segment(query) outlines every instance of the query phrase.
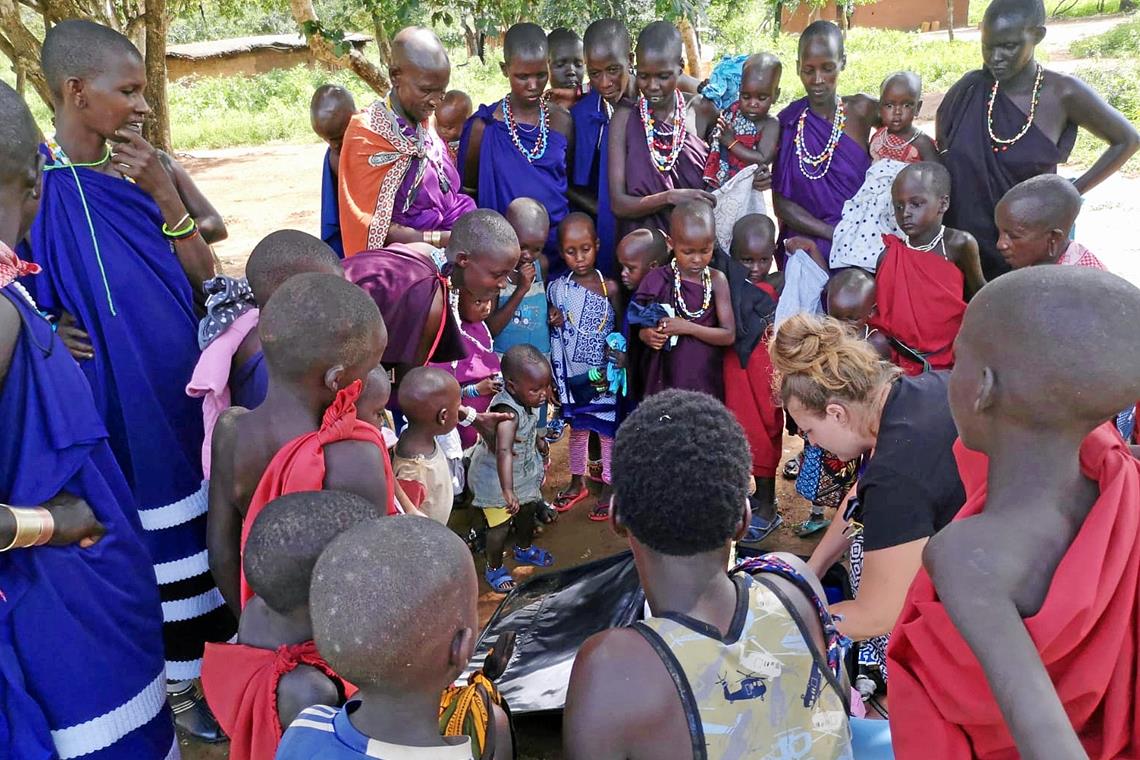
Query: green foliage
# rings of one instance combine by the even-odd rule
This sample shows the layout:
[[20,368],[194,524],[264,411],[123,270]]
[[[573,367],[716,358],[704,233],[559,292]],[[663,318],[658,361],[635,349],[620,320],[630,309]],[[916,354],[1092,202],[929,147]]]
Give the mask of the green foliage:
[[[847,36],[847,67],[841,78],[841,90],[846,93],[863,92],[877,97],[882,80],[901,68],[908,68],[923,76],[925,93],[944,92],[965,73],[980,66],[980,51],[977,42],[957,41],[952,43],[944,39],[933,39],[904,32],[855,28]],[[796,75],[796,36],[782,35],[774,41],[768,36],[758,39],[755,31],[758,23],[756,15],[765,12],[760,8],[755,8],[737,17],[720,19],[710,15],[710,21],[717,34],[714,40],[719,55],[756,52],[765,49],[777,55],[784,63],[780,105],[802,97],[805,93]]]
[[[1120,111],[1135,125],[1140,129],[1140,61],[1134,60],[1118,62],[1111,67],[1082,67],[1075,74],[1106,99],[1108,103]],[[1069,163],[1085,166],[1091,165],[1104,150],[1104,143],[1082,129]],[[1124,166],[1123,171],[1129,174],[1140,174],[1140,156],[1135,156]]]
[[1140,16],[1135,16],[1130,20],[1116,26],[1104,33],[1074,42],[1070,47],[1070,53],[1077,58],[1135,58],[1140,56]]
[[[1049,18],[1082,18],[1101,14],[1116,13],[1120,11],[1120,0],[1045,0],[1045,7]],[[970,0],[969,24],[974,27],[980,24],[986,10],[993,0]]]

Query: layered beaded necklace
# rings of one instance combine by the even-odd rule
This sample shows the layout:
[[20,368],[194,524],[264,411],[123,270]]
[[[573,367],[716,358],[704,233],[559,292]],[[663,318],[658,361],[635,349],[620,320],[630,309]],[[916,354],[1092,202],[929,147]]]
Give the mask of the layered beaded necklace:
[[1026,122],[1022,129],[1013,138],[1005,138],[999,137],[994,133],[993,118],[993,109],[999,89],[999,83],[995,80],[990,93],[987,106],[987,127],[989,136],[991,140],[993,152],[1006,151],[1025,136],[1032,126],[1039,101],[1044,72],[1044,68],[1039,64],[1037,64],[1035,79],[1031,96],[1030,107]]
[[[452,285],[448,289],[449,305],[459,330],[462,335],[473,343],[485,353],[493,351],[493,339],[490,337],[488,329],[488,342],[485,344],[475,337],[464,330],[462,321],[459,310],[459,290]],[[484,323],[479,323],[484,325],[484,329],[487,329]]]
[[538,126],[539,133],[533,149],[529,150],[524,146],[519,135],[520,127],[512,111],[509,94],[503,98],[501,105],[502,111],[511,141],[517,149],[529,163],[533,163],[543,157],[546,151],[548,142],[549,116],[546,102],[542,98],[538,102],[539,113]]
[[893,134],[888,131],[884,132],[882,137],[883,147],[888,150],[898,152],[915,142],[915,141],[921,133],[918,129],[912,127],[913,133],[911,137],[905,140],[901,137]]
[[799,118],[794,139],[795,150],[801,173],[807,180],[816,181],[822,179],[828,174],[837,146],[843,135],[846,121],[845,107],[841,98],[836,97],[836,106],[833,121],[832,130],[824,149],[820,154],[814,155],[809,152],[804,141],[804,128],[811,107],[806,107]]
[[[908,247],[916,251],[925,252],[929,252],[943,244],[945,229],[944,224],[939,230],[935,237],[927,244],[923,245],[917,245],[913,244],[908,236],[905,242]],[[942,252],[945,253],[944,247]]]
[[672,270],[674,299],[677,309],[684,317],[690,320],[700,319],[709,309],[712,299],[712,282],[711,273],[707,265],[703,270],[701,275],[703,291],[702,303],[699,309],[694,312],[689,310],[683,296],[683,281],[676,260],[675,258],[669,263]]
[[673,169],[678,159],[685,140],[686,130],[684,111],[684,100],[679,90],[674,90],[675,101],[670,128],[658,127],[650,112],[648,101],[644,96],[639,97],[638,106],[640,118],[642,122],[650,155],[655,168],[662,173],[668,173]]

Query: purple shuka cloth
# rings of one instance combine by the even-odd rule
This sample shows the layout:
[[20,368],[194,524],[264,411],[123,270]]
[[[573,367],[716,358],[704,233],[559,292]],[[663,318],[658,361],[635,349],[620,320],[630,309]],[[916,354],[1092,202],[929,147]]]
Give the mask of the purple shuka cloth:
[[[445,279],[439,268],[429,256],[404,244],[393,244],[375,251],[363,251],[345,260],[344,265],[347,278],[365,290],[377,304],[388,331],[388,345],[382,358],[383,365],[390,367],[413,362],[422,337],[428,311],[437,291],[444,286]],[[459,329],[445,300],[443,330],[434,354],[428,358],[439,363],[463,359],[466,351]]]
[[617,275],[614,256],[616,244],[617,224],[611,208],[608,187],[608,133],[609,117],[601,95],[596,91],[591,91],[582,97],[571,109],[575,131],[575,147],[574,162],[571,180],[574,185],[589,189],[597,199],[597,229],[599,244],[596,266],[604,275],[612,277]]
[[[1009,271],[1009,266],[996,248],[998,234],[994,218],[994,209],[1005,193],[1015,185],[1034,176],[1056,172],[1057,165],[1067,160],[1077,138],[1077,125],[1070,122],[1056,145],[1035,126],[1006,150],[994,151],[987,129],[987,104],[994,79],[982,69],[967,74],[952,87],[939,107],[937,115],[940,131],[947,144],[939,147],[945,151],[943,160],[952,177],[951,204],[945,219],[945,225],[972,233],[978,242],[983,270],[987,280]],[[1011,138],[1025,126],[1027,116],[999,90],[993,109],[994,134],[1003,138]]]
[[[660,172],[653,163],[646,140],[645,130],[635,107],[631,107],[625,135],[626,156],[625,181],[627,194],[640,197],[647,196],[673,189],[704,189],[703,172],[708,153],[708,146],[692,128],[687,129],[684,143],[677,161],[672,170],[667,173]],[[633,230],[642,228],[657,229],[668,235],[671,208],[666,208],[652,215],[638,219],[618,219],[618,240]]]
[[[485,123],[480,149],[477,194],[479,207],[493,209],[504,215],[511,201],[521,197],[529,197],[541,203],[547,210],[550,220],[550,230],[545,251],[550,261],[552,274],[561,261],[558,251],[557,226],[569,212],[567,167],[566,163],[568,143],[564,135],[551,128],[547,133],[547,146],[543,155],[532,164],[514,146],[506,123],[493,117],[499,102],[482,105],[464,126],[459,151],[459,164],[465,166],[472,127],[477,119]],[[533,150],[538,138],[540,128],[524,128],[519,130],[519,139],[526,149]]]
[[[808,152],[816,156],[823,151],[831,135],[832,124],[810,111],[806,97],[787,106],[778,115],[781,130],[779,150],[772,169],[773,179],[772,191],[797,204],[819,220],[833,226],[839,222],[845,202],[853,197],[861,186],[871,162],[868,151],[845,133],[839,141],[829,170],[823,178],[813,181],[804,176],[796,154],[794,142],[799,118],[808,109],[804,130],[804,143]],[[784,260],[783,243],[787,238],[801,235],[781,220],[779,246],[781,254],[778,258],[781,268]],[[831,240],[804,235],[814,240],[825,260],[830,256]]]
[[[438,230],[450,230],[460,217],[476,208],[474,200],[460,192],[461,180],[458,172],[448,155],[447,147],[433,129],[428,129],[425,150],[433,160],[426,163],[421,183],[408,204],[408,197],[423,159],[413,159],[408,171],[396,194],[391,222],[400,225],[423,231]],[[398,126],[405,136],[415,138],[416,128],[397,115]],[[443,183],[436,167],[443,167],[444,179]],[[443,184],[447,184],[447,190],[443,190]]]
[[[723,368],[723,348],[710,345],[692,336],[679,336],[676,346],[669,350],[644,350],[645,360],[642,369],[642,386],[644,398],[669,388],[704,392],[724,401]],[[672,267],[663,266],[652,270],[643,280],[633,298],[642,304],[657,303],[674,305]],[[682,292],[687,310],[695,311],[701,307],[704,289],[698,284],[682,280]],[[702,316],[692,321],[696,324],[712,327],[719,327],[714,300]]]

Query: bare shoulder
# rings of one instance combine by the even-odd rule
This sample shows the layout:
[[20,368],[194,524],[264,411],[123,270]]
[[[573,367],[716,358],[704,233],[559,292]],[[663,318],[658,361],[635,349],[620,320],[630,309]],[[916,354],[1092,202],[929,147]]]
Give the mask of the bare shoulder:
[[22,326],[22,322],[19,312],[14,304],[10,302],[8,298],[0,295],[0,389],[2,389],[2,381],[7,374]]
[[978,256],[978,244],[973,235],[965,231],[946,227],[944,238],[948,252],[955,261],[965,257]]
[[714,286],[719,286],[728,287],[728,281],[726,275],[721,271],[710,266],[709,270],[711,274],[711,280]]
[[244,407],[229,407],[219,416],[215,424],[213,432],[212,445],[213,456],[216,460],[219,454],[219,450],[230,452],[238,435],[241,423],[250,411]]
[[657,671],[667,676],[658,656],[644,637],[632,628],[613,628],[591,636],[579,650],[574,663],[571,679],[571,688],[580,696],[608,694],[610,700],[626,705],[629,711],[622,719],[630,719],[639,713],[644,716],[647,711],[651,712],[655,700],[645,698],[646,677]]
[[877,117],[877,112],[879,108],[878,100],[862,93],[842,97],[848,112],[862,118],[867,118],[873,116]]
[[340,696],[338,688],[325,673],[314,667],[307,665],[300,665],[280,678],[277,688],[277,701],[278,715],[283,729],[288,727],[301,711],[313,705],[326,705],[334,707],[339,704]]
[[1026,552],[1032,550],[1031,541],[1025,540],[1025,533],[1006,521],[982,514],[953,522],[931,537],[923,551],[923,565],[941,594],[958,590],[974,589],[976,593],[996,592],[1007,587],[1018,573],[1012,572]]

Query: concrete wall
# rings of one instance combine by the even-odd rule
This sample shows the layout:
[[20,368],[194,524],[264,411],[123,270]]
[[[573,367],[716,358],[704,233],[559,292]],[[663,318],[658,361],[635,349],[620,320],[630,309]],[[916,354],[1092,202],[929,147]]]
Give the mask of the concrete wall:
[[[852,19],[852,26],[912,31],[922,29],[924,24],[932,25],[937,24],[936,28],[946,28],[947,0],[880,0],[874,3],[856,6]],[[791,15],[785,9],[782,20],[783,30],[787,32],[800,32],[811,22],[820,18],[836,21],[836,5],[832,3],[821,9],[813,9],[801,3]],[[954,0],[954,12],[955,26],[964,26],[968,22],[969,0]]]

